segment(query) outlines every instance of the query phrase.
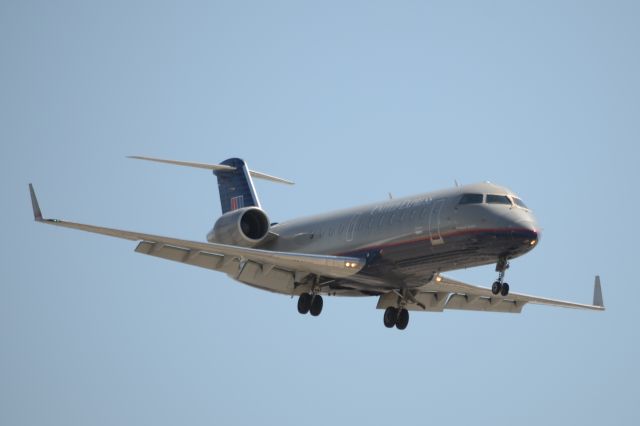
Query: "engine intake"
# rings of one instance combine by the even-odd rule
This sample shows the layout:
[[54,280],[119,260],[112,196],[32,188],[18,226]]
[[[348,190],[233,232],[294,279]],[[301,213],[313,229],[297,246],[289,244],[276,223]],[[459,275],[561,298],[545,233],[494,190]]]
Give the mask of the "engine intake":
[[254,247],[261,243],[267,236],[270,226],[268,217],[264,211],[256,207],[246,207],[226,213],[217,220],[213,228],[207,236],[207,241],[217,243],[247,247]]

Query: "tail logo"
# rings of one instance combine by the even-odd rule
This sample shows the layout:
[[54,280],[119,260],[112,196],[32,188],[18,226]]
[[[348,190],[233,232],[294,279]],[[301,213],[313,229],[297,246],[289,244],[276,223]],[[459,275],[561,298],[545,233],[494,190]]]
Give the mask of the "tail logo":
[[234,197],[233,196],[230,200],[230,210],[236,210],[240,208],[244,207],[244,199],[242,195]]

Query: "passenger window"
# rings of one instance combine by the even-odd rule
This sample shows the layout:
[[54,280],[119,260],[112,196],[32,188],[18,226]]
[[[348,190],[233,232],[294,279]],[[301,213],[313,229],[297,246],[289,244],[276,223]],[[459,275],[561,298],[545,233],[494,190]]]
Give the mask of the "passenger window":
[[388,215],[388,207],[385,207],[380,210],[379,217],[378,227],[381,228],[383,228],[386,221],[387,221]]
[[410,203],[408,202],[404,202],[401,208],[402,210],[401,214],[400,219],[401,222],[408,218]]
[[528,208],[523,201],[518,198],[514,197],[513,198],[513,202],[514,200],[515,204],[522,208],[527,209],[529,209]]
[[392,211],[391,212],[390,217],[390,221],[389,219],[390,224],[393,224],[395,219],[397,219],[398,215],[399,215],[398,206],[394,206]]
[[460,205],[473,204],[481,204],[483,201],[483,194],[464,194],[461,198],[458,204]]
[[428,216],[430,209],[431,206],[429,201],[427,200],[425,200],[424,205],[422,209],[421,216],[422,220],[426,220],[426,219]]
[[370,214],[368,227],[369,229],[373,229],[375,225],[376,213],[378,211],[378,207],[374,207]]
[[410,215],[410,220],[414,220],[415,219],[418,212],[418,210],[417,206],[413,206],[412,204]]
[[507,196],[503,195],[487,195],[487,203],[492,204],[499,204],[510,205],[512,204],[510,200]]

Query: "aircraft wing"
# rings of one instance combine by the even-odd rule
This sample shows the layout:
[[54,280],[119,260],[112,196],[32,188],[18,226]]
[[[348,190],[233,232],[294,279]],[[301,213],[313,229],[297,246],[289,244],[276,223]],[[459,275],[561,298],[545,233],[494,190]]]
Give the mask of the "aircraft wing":
[[[454,280],[438,274],[434,279],[420,288],[406,308],[410,310],[441,311],[448,309],[499,312],[520,313],[523,307],[528,303],[570,308],[596,310],[605,310],[599,276],[595,276],[593,304],[585,304],[546,298],[517,293],[510,293],[506,296],[494,295],[489,288],[477,286]],[[379,297],[378,308],[383,309],[396,303],[397,295],[392,292]]]
[[140,242],[136,248],[137,252],[206,268],[226,272],[240,277],[246,269],[254,274],[268,274],[277,269],[280,273],[299,274],[303,275],[314,274],[332,278],[344,278],[357,274],[365,265],[365,261],[360,258],[272,251],[212,243],[191,241],[155,235],[77,223],[54,219],[44,219],[32,185],[29,185],[34,217],[37,222],[95,233]]

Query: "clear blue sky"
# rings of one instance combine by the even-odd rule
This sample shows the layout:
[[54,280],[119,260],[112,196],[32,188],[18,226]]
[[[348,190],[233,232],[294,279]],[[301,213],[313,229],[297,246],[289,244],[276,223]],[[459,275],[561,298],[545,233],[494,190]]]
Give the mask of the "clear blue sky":
[[[640,382],[637,197],[640,124],[640,3],[633,1],[470,1],[174,2],[0,1],[0,168],[3,221],[0,271],[0,425],[215,425],[440,424],[639,424]],[[590,302],[594,274],[602,274],[606,313],[527,306],[522,315],[455,312],[414,314],[406,332],[385,329],[374,299],[327,299],[320,318],[298,315],[295,300],[245,287],[221,274],[135,254],[135,243],[34,224],[26,184],[35,183],[45,215],[202,241],[220,212],[215,181],[207,172],[126,160],[135,154],[207,162],[240,155],[255,169],[297,181],[295,188],[258,182],[262,201],[273,221],[398,196],[487,179],[513,188],[534,210],[545,232],[538,248],[513,262],[507,276],[513,291]],[[496,275],[490,266],[450,274],[475,283],[489,285]]]

